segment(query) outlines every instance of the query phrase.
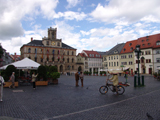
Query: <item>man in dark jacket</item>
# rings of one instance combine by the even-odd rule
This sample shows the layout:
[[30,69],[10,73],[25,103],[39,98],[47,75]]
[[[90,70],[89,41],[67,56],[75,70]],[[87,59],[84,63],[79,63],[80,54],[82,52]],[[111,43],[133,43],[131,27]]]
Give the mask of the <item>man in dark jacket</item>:
[[78,84],[79,79],[79,75],[77,71],[75,74],[76,86],[76,87],[80,86]]

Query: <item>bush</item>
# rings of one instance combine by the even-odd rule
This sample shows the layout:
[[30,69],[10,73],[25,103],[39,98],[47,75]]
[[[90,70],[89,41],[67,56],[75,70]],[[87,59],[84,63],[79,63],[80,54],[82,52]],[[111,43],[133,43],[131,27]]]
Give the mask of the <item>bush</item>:
[[50,65],[49,70],[50,73],[54,72],[58,72],[57,67],[53,66],[51,66]]
[[60,73],[58,72],[54,72],[50,73],[51,78],[54,80],[55,80],[60,77]]
[[42,66],[39,66],[37,70],[38,72],[38,80],[40,80],[40,78],[44,78],[42,79],[46,81],[47,79],[47,71],[45,66],[41,65]]
[[13,65],[8,65],[5,71],[4,80],[7,81],[8,81],[10,77],[12,74],[12,72],[15,72],[15,81],[17,81],[18,73],[16,67]]

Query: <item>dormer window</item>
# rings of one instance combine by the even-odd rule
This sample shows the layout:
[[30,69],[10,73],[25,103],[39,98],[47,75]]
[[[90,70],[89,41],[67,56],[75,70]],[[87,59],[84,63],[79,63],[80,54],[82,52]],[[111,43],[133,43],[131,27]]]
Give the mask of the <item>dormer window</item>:
[[114,54],[118,53],[118,51],[114,51]]
[[145,44],[142,44],[142,46],[145,46]]
[[131,47],[130,50],[131,52],[133,49],[133,47]]
[[146,39],[146,41],[149,41],[149,39]]
[[123,51],[127,50],[125,49],[124,47]]
[[160,41],[158,41],[157,40],[156,45],[160,45]]
[[144,42],[144,40],[141,41]]
[[131,44],[133,43],[129,43],[129,46],[133,45]]
[[148,43],[148,47],[150,44],[151,43]]

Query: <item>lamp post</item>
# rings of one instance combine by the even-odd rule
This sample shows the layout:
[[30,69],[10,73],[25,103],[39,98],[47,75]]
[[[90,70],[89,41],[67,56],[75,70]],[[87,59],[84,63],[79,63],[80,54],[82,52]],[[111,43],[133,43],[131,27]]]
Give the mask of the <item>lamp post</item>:
[[136,45],[135,54],[138,60],[138,85],[140,85],[140,80],[139,67],[139,62],[140,60],[139,59],[141,55],[140,45]]

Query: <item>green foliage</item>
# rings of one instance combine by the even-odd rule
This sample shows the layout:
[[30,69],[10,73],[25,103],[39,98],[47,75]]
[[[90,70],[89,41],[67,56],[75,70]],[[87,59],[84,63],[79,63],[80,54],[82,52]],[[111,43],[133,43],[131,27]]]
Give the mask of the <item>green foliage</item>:
[[8,81],[10,77],[12,74],[12,72],[15,72],[15,81],[17,81],[18,73],[16,67],[13,65],[8,65],[5,71],[5,73],[4,77],[5,81]]
[[54,80],[55,80],[60,77],[60,73],[58,72],[54,72],[50,73],[51,78]]
[[3,54],[3,49],[1,45],[0,46],[0,58],[2,58]]
[[58,72],[57,67],[53,66],[51,66],[50,65],[49,70],[50,73],[54,72]]
[[45,66],[41,65],[40,67],[39,65],[37,72],[38,70],[38,80],[40,80],[40,78],[44,78],[42,79],[46,81],[47,79],[47,71]]
[[84,74],[88,75],[88,71],[85,71]]
[[156,78],[158,74],[157,73],[156,71],[154,74],[154,75]]

